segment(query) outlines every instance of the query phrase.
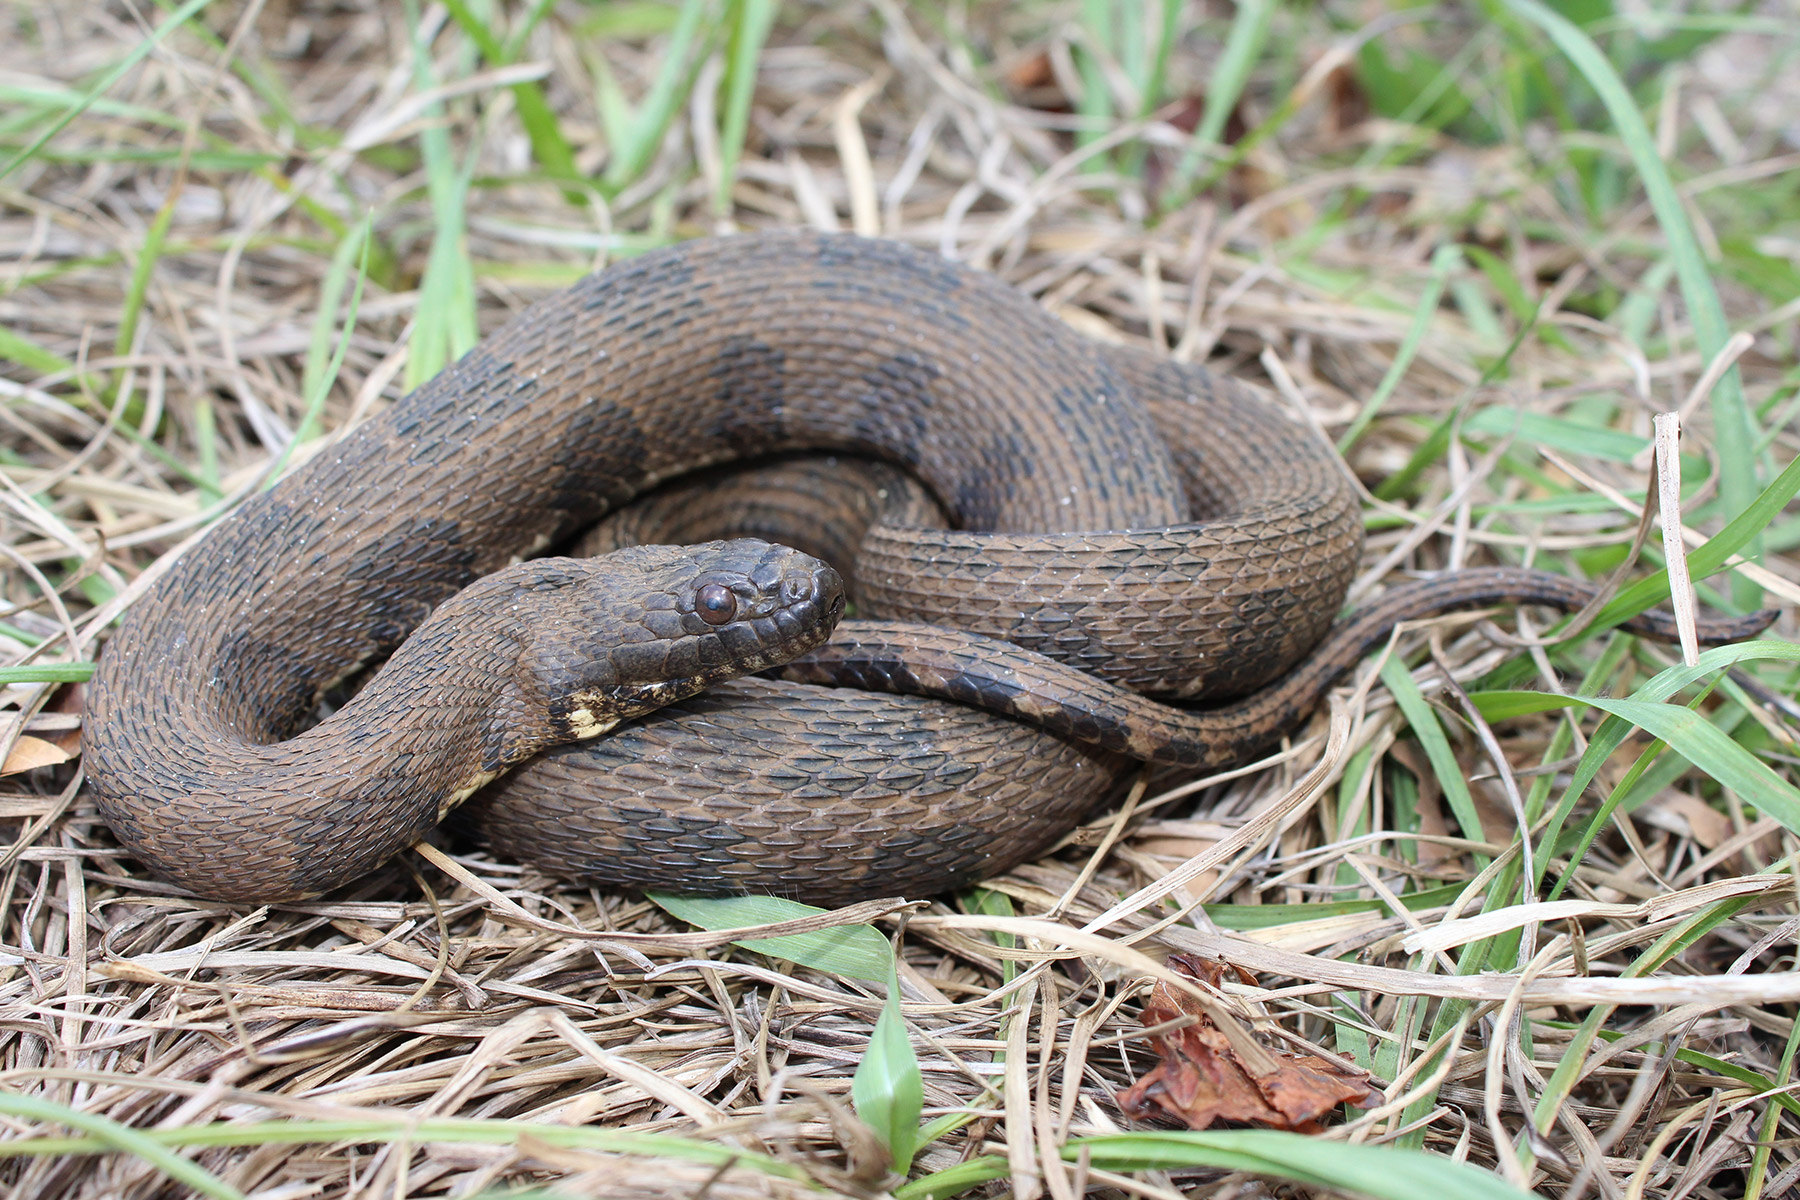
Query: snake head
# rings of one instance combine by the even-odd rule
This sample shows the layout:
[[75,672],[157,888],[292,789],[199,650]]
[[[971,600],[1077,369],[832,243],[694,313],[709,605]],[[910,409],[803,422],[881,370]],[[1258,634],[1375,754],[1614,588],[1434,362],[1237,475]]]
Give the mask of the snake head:
[[826,642],[844,609],[844,585],[833,568],[799,551],[750,538],[682,547],[641,545],[589,560],[544,560],[539,569],[569,572],[582,581],[569,591],[569,612],[559,614],[549,637],[538,637],[520,665],[529,671],[557,740],[580,740],[604,733],[623,720],[694,695],[710,685],[782,664]]

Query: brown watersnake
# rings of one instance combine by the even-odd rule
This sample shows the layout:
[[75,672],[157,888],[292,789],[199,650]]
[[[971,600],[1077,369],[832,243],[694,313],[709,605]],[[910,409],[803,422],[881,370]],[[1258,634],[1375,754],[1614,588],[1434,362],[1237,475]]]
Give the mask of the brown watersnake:
[[[1186,697],[1238,694],[1278,678],[1312,650],[1337,609],[1361,548],[1357,504],[1332,452],[1309,433],[1206,371],[1097,348],[995,280],[895,244],[802,233],[690,243],[622,264],[535,305],[451,367],[220,523],[130,613],[103,656],[88,698],[86,765],[103,814],[127,847],[159,872],[206,896],[272,901],[320,892],[370,869],[528,748],[590,735],[611,722],[590,679],[611,655],[600,630],[564,630],[557,644],[513,626],[482,636],[441,614],[458,606],[517,608],[517,584],[484,584],[446,606],[454,593],[665,480],[702,466],[790,449],[871,453],[915,473],[966,531],[901,530],[889,538],[921,574],[920,616],[966,624],[1138,687]],[[777,700],[755,739],[761,760],[725,767],[725,808],[698,810],[660,750],[609,773],[628,784],[584,851],[617,867],[605,880],[695,890],[759,888],[819,899],[940,890],[1005,866],[1053,840],[1077,813],[1009,810],[1005,796],[954,783],[969,757],[989,772],[1055,754],[1106,771],[1105,751],[1000,748],[1009,725],[939,704],[748,681],[694,707],[701,725],[752,691]],[[871,829],[869,789],[899,792],[923,768],[858,740],[884,729],[928,754],[962,806],[927,799]],[[531,734],[505,735],[487,690],[526,660],[573,684],[572,696],[499,704],[538,721]],[[1314,699],[1333,660],[1286,689],[1228,753],[1279,734]],[[434,627],[479,642],[480,671],[395,647],[436,608]],[[551,807],[520,813],[512,800],[487,804],[497,844],[530,825],[557,830],[536,856],[579,839]],[[373,683],[329,720],[294,737],[326,688],[393,652]],[[1185,653],[1190,681],[1156,682],[1150,668]],[[684,692],[641,687],[623,716]],[[1156,422],[1205,430],[1205,437],[1161,439]],[[819,712],[850,724],[827,736],[809,721]],[[883,646],[864,676],[896,673]],[[766,666],[762,647],[721,671]]]

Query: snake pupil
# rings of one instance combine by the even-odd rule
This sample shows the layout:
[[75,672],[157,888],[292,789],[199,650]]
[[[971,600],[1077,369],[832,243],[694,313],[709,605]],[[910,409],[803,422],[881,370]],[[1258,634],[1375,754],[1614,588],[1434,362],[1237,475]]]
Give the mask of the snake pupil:
[[696,611],[703,621],[711,625],[724,625],[736,616],[737,602],[735,594],[726,586],[714,583],[701,587],[696,594]]

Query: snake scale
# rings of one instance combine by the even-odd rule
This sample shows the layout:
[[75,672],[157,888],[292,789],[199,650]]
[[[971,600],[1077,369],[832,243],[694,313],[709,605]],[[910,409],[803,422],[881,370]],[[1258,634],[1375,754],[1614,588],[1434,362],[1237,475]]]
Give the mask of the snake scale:
[[[535,757],[476,801],[495,848],[603,882],[696,891],[767,890],[819,901],[938,891],[1005,868],[1055,842],[1121,771],[1122,756],[1206,766],[1234,760],[1279,738],[1396,618],[1507,598],[1573,605],[1588,598],[1534,572],[1474,573],[1408,586],[1326,636],[1361,551],[1355,495],[1331,449],[1229,380],[1084,340],[995,279],[894,243],[805,232],[690,242],[616,265],[532,306],[453,365],[216,525],[134,606],[102,654],[87,700],[84,762],[102,814],[126,848],[159,873],[204,896],[261,903],[313,895],[355,878],[413,841],[484,784]],[[835,626],[845,598],[838,574],[806,554],[749,538],[626,548],[591,560],[531,557],[658,485],[704,467],[801,449],[865,454],[906,469],[928,492],[833,532],[830,512],[781,526],[860,546],[851,571],[861,606],[885,620]],[[385,659],[358,695],[313,728],[304,728],[328,688]],[[793,677],[918,693],[892,696],[771,679],[732,679],[793,661]],[[1118,685],[1178,699],[1245,697],[1210,711],[1168,709]],[[1708,629],[1728,639],[1762,627],[1755,618]],[[938,505],[954,530],[920,515]]]

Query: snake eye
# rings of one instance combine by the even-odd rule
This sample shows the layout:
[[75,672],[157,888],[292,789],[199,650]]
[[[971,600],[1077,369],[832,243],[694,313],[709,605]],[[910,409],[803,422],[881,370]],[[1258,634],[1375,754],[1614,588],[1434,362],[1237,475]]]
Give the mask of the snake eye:
[[737,598],[729,588],[721,584],[713,583],[701,587],[696,594],[696,613],[709,625],[719,626],[728,623],[735,617],[737,610]]

